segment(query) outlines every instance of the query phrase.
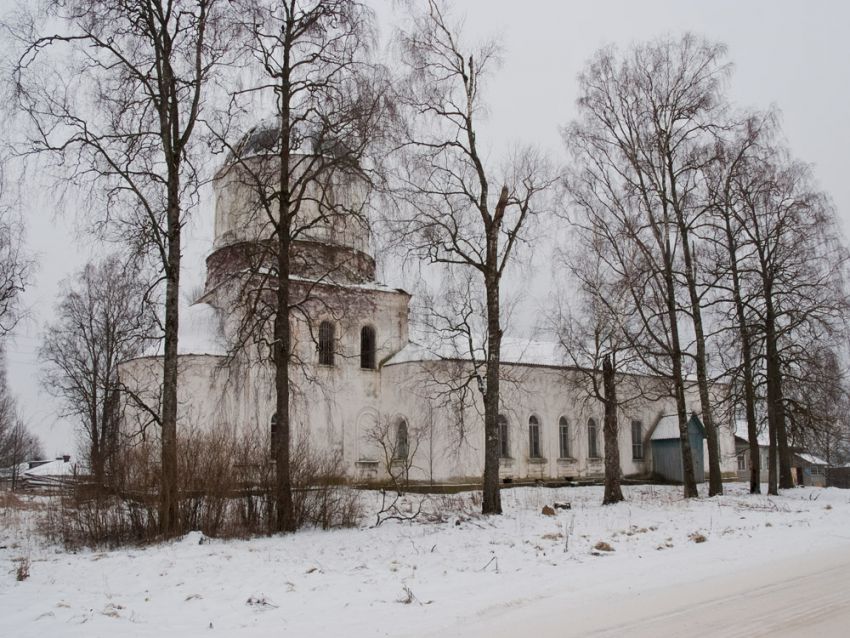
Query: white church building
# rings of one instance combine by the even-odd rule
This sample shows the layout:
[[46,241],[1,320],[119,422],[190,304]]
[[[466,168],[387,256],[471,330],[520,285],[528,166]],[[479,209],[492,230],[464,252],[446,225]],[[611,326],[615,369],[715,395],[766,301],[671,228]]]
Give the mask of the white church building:
[[[369,228],[364,219],[335,215],[320,219],[316,209],[306,203],[298,215],[317,218],[291,248],[291,290],[294,301],[302,300],[292,317],[292,381],[291,418],[293,438],[307,437],[313,450],[339,455],[348,476],[361,481],[384,479],[387,471],[387,444],[395,461],[406,459],[411,480],[427,482],[479,482],[484,463],[483,404],[475,382],[461,387],[472,371],[470,357],[443,347],[429,348],[410,340],[409,309],[411,294],[376,281]],[[269,436],[274,419],[273,371],[257,342],[243,339],[246,315],[245,288],[264,276],[270,234],[248,178],[276,165],[271,143],[277,132],[261,126],[248,133],[238,150],[240,162],[229,161],[214,179],[215,207],[214,244],[207,258],[204,293],[180,315],[179,428],[225,428]],[[500,431],[500,476],[512,480],[602,477],[603,469],[602,404],[591,400],[577,382],[584,373],[565,364],[558,344],[507,338],[503,342]],[[621,464],[624,475],[647,477],[653,473],[652,440],[664,416],[676,412],[672,398],[637,401],[619,415]],[[155,402],[161,377],[161,357],[153,354],[124,362],[119,370],[124,383]],[[729,428],[719,428],[723,473],[734,477],[736,466],[734,436]],[[349,184],[333,186],[332,198],[356,209],[363,190]],[[696,389],[687,399],[689,408],[700,410]],[[143,418],[141,412],[130,410],[126,419]],[[659,380],[646,377],[636,382],[657,385]]]

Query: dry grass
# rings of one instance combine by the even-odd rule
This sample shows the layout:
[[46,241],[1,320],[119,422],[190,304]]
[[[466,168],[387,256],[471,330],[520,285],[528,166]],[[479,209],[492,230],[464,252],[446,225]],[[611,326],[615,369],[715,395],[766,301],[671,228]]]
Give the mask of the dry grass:
[[18,558],[13,561],[16,565],[15,571],[16,579],[18,582],[26,580],[30,575],[30,560],[28,556],[24,556]]
[[0,493],[0,509],[5,512],[9,510],[22,511],[42,511],[45,507],[43,500],[27,496],[23,496],[11,491],[2,490]]
[[[270,533],[274,519],[274,465],[270,462],[268,437],[237,435],[233,430],[219,429],[210,432],[184,431],[178,439],[179,525],[181,533],[197,530],[210,537],[241,538]],[[158,486],[159,449],[154,443],[148,442],[122,451],[112,464],[107,489],[80,488],[51,502],[42,520],[41,530],[49,539],[69,547],[110,547],[151,542],[159,539]],[[347,485],[340,457],[314,453],[304,441],[295,444],[292,455],[293,512],[297,527],[319,527],[323,529],[357,525],[362,517],[360,495]]]

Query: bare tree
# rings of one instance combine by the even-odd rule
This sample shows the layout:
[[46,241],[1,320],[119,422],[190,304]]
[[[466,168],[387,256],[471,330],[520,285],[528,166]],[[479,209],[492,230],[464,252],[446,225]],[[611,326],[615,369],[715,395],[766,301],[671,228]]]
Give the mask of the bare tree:
[[148,286],[135,269],[126,267],[126,257],[115,253],[97,263],[90,263],[71,280],[65,283],[65,293],[57,305],[55,321],[47,325],[39,355],[46,368],[43,384],[46,391],[60,399],[65,407],[65,416],[78,418],[85,457],[97,486],[105,485],[105,475],[118,443],[119,427],[118,395],[121,389],[118,377],[118,366],[120,362],[140,355],[156,329],[155,319],[146,300]]
[[[229,153],[228,162],[216,178],[228,181],[245,195],[244,228],[245,249],[236,258],[242,266],[240,301],[243,312],[233,350],[245,357],[249,346],[274,369],[275,418],[276,512],[274,531],[294,531],[290,461],[293,369],[307,370],[293,345],[293,322],[300,321],[312,341],[318,344],[316,316],[343,312],[342,307],[351,300],[343,294],[331,294],[329,285],[357,282],[370,277],[365,251],[369,230],[366,208],[376,171],[372,150],[380,138],[379,128],[387,109],[387,80],[368,59],[372,35],[372,12],[359,0],[288,0],[284,2],[248,0],[238,2],[242,49],[250,61],[246,69],[257,81],[231,94],[230,110],[216,134]],[[273,118],[250,129],[237,145],[228,142],[229,125],[264,105],[273,109]],[[327,244],[322,259],[305,247],[305,241]]]
[[417,453],[423,440],[428,437],[428,422],[411,428],[406,420],[396,420],[380,415],[366,433],[366,438],[380,453],[379,464],[389,480],[389,489],[381,488],[381,504],[376,516],[376,527],[388,520],[412,520],[420,514],[423,503],[421,499],[417,506],[407,511],[402,508],[402,498],[405,494],[410,483],[410,473],[415,467]]
[[[709,231],[703,234],[712,247],[717,275],[713,293],[719,331],[727,331],[727,372],[746,417],[750,447],[750,491],[759,492],[758,415],[765,415],[769,437],[768,491],[776,495],[778,487],[791,487],[791,439],[803,440],[804,423],[815,425],[816,398],[832,397],[824,403],[834,405],[841,392],[841,374],[833,355],[838,343],[845,343],[847,294],[843,284],[847,258],[836,229],[835,213],[826,196],[815,188],[808,168],[790,157],[788,151],[776,142],[780,132],[772,113],[749,115],[717,140],[715,159],[704,168],[712,202]],[[788,418],[794,418],[797,426],[793,437]]]
[[788,419],[789,438],[796,447],[811,451],[822,456],[831,467],[844,462],[850,436],[848,425],[848,407],[850,400],[847,384],[847,369],[841,358],[841,342],[846,340],[846,332],[840,329],[832,333],[823,331],[806,339],[801,338],[794,344],[783,348],[783,377],[785,384],[784,397]]
[[[752,274],[749,303],[757,318],[758,334],[763,343],[764,361],[764,377],[770,444],[769,491],[776,494],[776,478],[780,488],[792,487],[790,444],[786,419],[789,409],[785,386],[794,377],[793,369],[806,369],[805,360],[819,350],[816,344],[827,345],[842,331],[848,303],[843,281],[847,260],[846,251],[839,241],[834,210],[825,195],[815,188],[808,167],[787,157],[787,153],[772,145],[764,145],[750,161],[746,172],[736,181],[741,201],[741,230],[750,250],[748,265]],[[777,454],[779,459],[778,478],[775,466]]]
[[8,190],[5,183],[5,175],[0,162],[0,340],[9,334],[15,327],[20,317],[20,297],[28,284],[35,264],[23,248],[23,224],[13,207],[12,202],[8,200]]
[[573,255],[563,253],[564,263],[578,284],[577,297],[571,294],[569,304],[565,299],[565,291],[561,291],[557,310],[551,321],[559,344],[571,366],[565,379],[590,401],[602,403],[604,409],[603,430],[605,453],[605,487],[602,505],[617,503],[624,500],[621,486],[622,470],[620,461],[618,411],[636,398],[633,385],[629,383],[625,397],[621,392],[618,399],[618,370],[627,367],[631,357],[627,338],[623,335],[622,323],[628,319],[627,299],[615,280],[606,280],[603,263],[593,252],[594,248],[606,250],[605,246],[597,242],[582,246],[581,240],[593,237],[583,234]]
[[465,47],[460,38],[460,30],[449,21],[444,2],[429,0],[423,10],[415,11],[407,28],[398,33],[402,60],[408,73],[400,101],[410,116],[401,137],[399,166],[394,197],[399,209],[393,226],[403,244],[414,254],[433,263],[471,269],[479,275],[486,303],[486,361],[483,381],[485,448],[482,509],[485,514],[501,514],[499,487],[499,442],[498,423],[501,344],[502,340],[501,280],[533,218],[540,209],[541,194],[553,183],[545,159],[533,149],[519,150],[506,160],[506,169],[500,172],[489,167],[479,134],[479,120],[484,104],[481,85],[497,59],[498,47],[491,41],[477,47]]
[[[727,311],[718,321],[722,327],[731,328],[731,351],[736,353],[731,366],[727,366],[727,377],[732,385],[730,412],[734,420],[742,403],[746,422],[749,447],[750,493],[760,493],[761,459],[758,432],[756,379],[757,369],[756,336],[752,311],[746,297],[748,244],[741,229],[744,220],[738,212],[740,204],[738,185],[748,170],[748,160],[755,147],[771,132],[773,116],[769,113],[752,115],[746,118],[725,137],[718,138],[715,160],[704,167],[710,203],[709,222],[713,227],[705,236],[710,250],[717,252],[708,259],[714,266],[716,278],[714,297],[721,301],[720,312]],[[721,346],[721,352],[728,351]]]
[[[724,124],[722,86],[728,67],[723,61],[724,48],[687,34],[679,39],[667,38],[635,46],[621,55],[611,48],[599,51],[580,77],[580,118],[566,132],[566,142],[579,164],[569,182],[571,193],[589,228],[595,226],[598,237],[609,244],[608,262],[629,282],[639,313],[638,334],[644,341],[644,364],[664,374],[657,366],[659,353],[667,361],[677,409],[684,465],[685,496],[696,496],[690,447],[687,441],[688,412],[685,397],[685,371],[688,358],[694,362],[709,451],[709,494],[722,494],[718,440],[712,412],[705,329],[702,319],[705,290],[700,288],[697,276],[696,230],[708,208],[700,167],[711,160],[716,128]],[[688,351],[687,335],[693,332],[695,351]]]
[[15,399],[9,390],[6,375],[6,369],[5,348],[0,343],[0,468],[11,468],[11,487],[15,489],[19,474],[19,465],[27,460],[39,459],[43,454],[41,444],[38,438],[28,430],[24,421],[18,411]]
[[200,156],[196,136],[211,77],[227,52],[228,3],[218,0],[133,0],[118,3],[107,0],[44,1],[48,22],[16,31],[24,49],[15,70],[17,106],[30,122],[29,151],[51,154],[59,175],[88,194],[90,207],[98,212],[91,222],[124,241],[157,264],[164,286],[164,324],[163,389],[161,406],[154,406],[161,432],[160,527],[164,535],[177,533],[178,515],[176,436],[178,368],[178,308],[183,225],[198,199]]

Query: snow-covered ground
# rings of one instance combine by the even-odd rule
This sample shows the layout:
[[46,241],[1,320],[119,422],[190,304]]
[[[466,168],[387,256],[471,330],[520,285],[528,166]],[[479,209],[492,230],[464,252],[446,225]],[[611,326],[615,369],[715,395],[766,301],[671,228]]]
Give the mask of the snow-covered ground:
[[[300,532],[294,535],[241,541],[206,539],[196,532],[174,542],[142,548],[71,553],[44,543],[32,528],[33,513],[0,506],[0,636],[212,635],[239,636],[390,636],[463,635],[482,621],[557,595],[569,601],[572,608],[604,602],[632,592],[692,583],[736,570],[766,565],[773,559],[850,546],[850,491],[800,487],[776,497],[749,496],[743,484],[730,484],[722,498],[683,501],[677,487],[642,486],[626,488],[627,502],[602,508],[600,488],[518,488],[502,491],[504,516],[478,517],[471,494],[437,498],[427,506],[444,511],[446,522],[387,522],[374,529],[369,515],[360,529]],[[572,509],[545,517],[540,509],[555,502],[571,502]],[[29,578],[19,582],[14,576],[21,557],[29,560]],[[367,510],[377,507],[377,496],[364,492]],[[594,550],[599,542],[607,543],[613,551]]]

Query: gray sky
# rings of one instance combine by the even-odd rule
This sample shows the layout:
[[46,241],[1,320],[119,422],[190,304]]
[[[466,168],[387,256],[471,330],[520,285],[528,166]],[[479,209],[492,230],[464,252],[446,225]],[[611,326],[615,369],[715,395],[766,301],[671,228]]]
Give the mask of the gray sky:
[[[512,142],[530,142],[544,147],[559,159],[563,156],[558,129],[575,115],[576,75],[595,50],[611,42],[622,47],[636,41],[690,31],[727,44],[734,70],[728,94],[739,106],[755,108],[778,107],[789,146],[799,158],[811,164],[822,188],[833,196],[846,236],[850,230],[850,185],[847,156],[850,143],[848,108],[850,101],[850,3],[830,1],[716,0],[709,2],[694,0],[559,2],[539,0],[455,0],[456,13],[465,13],[469,36],[497,35],[504,43],[504,65],[491,79],[486,92],[491,111],[485,132],[492,157],[498,157]],[[39,386],[35,354],[44,322],[51,317],[61,281],[101,249],[76,233],[70,217],[55,217],[34,192],[26,211],[28,244],[41,262],[35,283],[23,298],[32,318],[21,327],[8,347],[9,382],[32,429],[42,438],[46,453],[52,455],[75,450],[72,425],[57,418],[57,405]],[[206,204],[188,228],[184,282],[187,288],[203,281],[203,260],[212,243],[212,208]],[[395,12],[388,1],[373,0],[386,35]],[[11,0],[0,0],[0,9],[15,6]]]

